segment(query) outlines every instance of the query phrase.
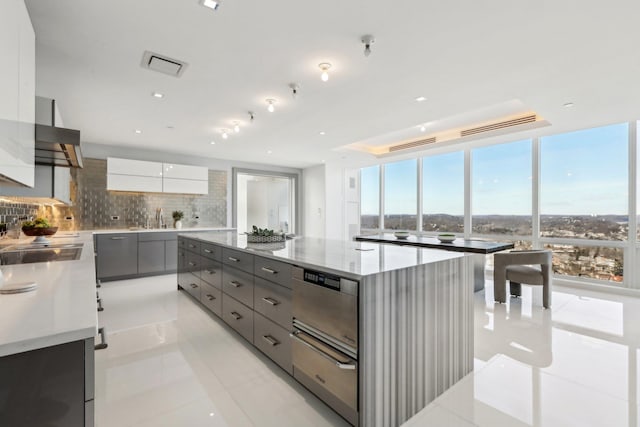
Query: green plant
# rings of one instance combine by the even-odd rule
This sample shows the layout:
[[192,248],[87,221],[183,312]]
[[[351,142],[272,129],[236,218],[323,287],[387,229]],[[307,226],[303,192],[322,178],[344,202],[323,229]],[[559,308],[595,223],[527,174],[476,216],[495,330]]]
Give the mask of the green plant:
[[172,212],[172,216],[174,220],[175,221],[179,221],[184,217],[184,213],[181,211],[174,211]]
[[46,218],[41,217],[37,217],[34,221],[26,221],[22,223],[22,228],[50,228],[51,226],[49,222]]
[[273,230],[259,228],[254,225],[250,234],[249,232],[248,234],[255,236],[269,237],[274,235],[275,234]]

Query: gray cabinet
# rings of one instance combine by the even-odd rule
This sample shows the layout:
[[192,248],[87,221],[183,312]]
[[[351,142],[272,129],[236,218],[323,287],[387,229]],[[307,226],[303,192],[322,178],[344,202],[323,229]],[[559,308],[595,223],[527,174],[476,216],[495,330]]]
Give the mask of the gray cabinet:
[[93,427],[94,371],[94,345],[92,338],[0,357],[0,397],[0,426],[44,426]]
[[138,241],[138,274],[165,272],[165,241],[159,240],[157,241]]
[[138,235],[135,233],[119,233],[117,234],[105,234],[97,235],[96,240],[96,273],[98,279],[112,279],[120,277],[136,276],[138,272]]
[[168,272],[176,271],[178,266],[178,260],[177,256],[178,244],[177,239],[175,240],[165,240],[165,271]]

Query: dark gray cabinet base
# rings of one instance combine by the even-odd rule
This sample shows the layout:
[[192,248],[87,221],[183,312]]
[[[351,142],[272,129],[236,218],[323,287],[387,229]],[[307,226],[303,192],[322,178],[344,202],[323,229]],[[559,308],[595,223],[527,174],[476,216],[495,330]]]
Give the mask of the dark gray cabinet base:
[[70,427],[93,426],[94,369],[93,338],[6,356],[0,358],[0,427],[32,427],[61,426]]

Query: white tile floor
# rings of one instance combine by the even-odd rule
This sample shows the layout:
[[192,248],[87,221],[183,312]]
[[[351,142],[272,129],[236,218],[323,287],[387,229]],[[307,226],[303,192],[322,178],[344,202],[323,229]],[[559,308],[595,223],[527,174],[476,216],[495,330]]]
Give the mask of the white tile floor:
[[[507,426],[620,426],[639,427],[638,418],[640,319],[640,299],[557,287],[553,290],[553,310],[542,310],[539,289],[523,287],[523,299],[513,299],[507,305],[493,304],[491,284],[487,292],[475,294],[475,370],[408,422],[410,427]],[[260,353],[183,293],[176,291],[175,274],[151,278],[105,283],[100,291],[106,310],[100,314],[100,322],[108,328],[109,348],[96,353],[96,426],[347,426],[344,421]]]

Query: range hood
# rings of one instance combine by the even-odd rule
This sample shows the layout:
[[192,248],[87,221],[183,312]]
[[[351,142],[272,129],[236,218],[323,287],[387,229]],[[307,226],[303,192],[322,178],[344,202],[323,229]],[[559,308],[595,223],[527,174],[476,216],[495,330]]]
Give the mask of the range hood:
[[79,168],[83,168],[82,156],[80,146],[80,131],[61,127],[61,121],[55,100],[41,97],[36,97],[35,154],[35,165],[42,165]]

